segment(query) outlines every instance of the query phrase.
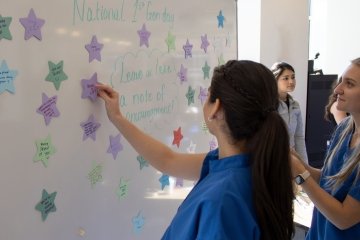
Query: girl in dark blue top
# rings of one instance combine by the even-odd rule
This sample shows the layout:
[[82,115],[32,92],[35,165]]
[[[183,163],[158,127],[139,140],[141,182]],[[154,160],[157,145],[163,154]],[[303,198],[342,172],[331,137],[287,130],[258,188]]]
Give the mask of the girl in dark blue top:
[[221,66],[214,69],[208,98],[203,108],[204,119],[211,133],[217,138],[218,149],[207,153],[192,154],[175,152],[167,146],[144,133],[121,114],[119,107],[119,94],[109,86],[98,84],[98,90],[99,96],[104,99],[109,119],[135,149],[157,169],[172,176],[199,181],[181,205],[162,239],[191,240],[232,240],[236,239],[291,240],[294,231],[292,205],[293,194],[291,173],[289,157],[289,140],[285,123],[276,111],[278,107],[278,94],[276,81],[271,71],[261,64],[250,61],[240,61],[232,60]]
[[[326,157],[324,166],[321,170],[312,168],[308,166],[303,166],[297,155],[293,154],[293,172],[294,176],[300,174],[307,177],[300,182],[302,187],[315,205],[311,227],[307,235],[306,239],[311,240],[317,240],[324,239],[328,240],[353,239],[360,239],[360,58],[356,58],[345,71],[342,76],[342,81],[335,87],[334,92],[337,97],[337,109],[351,114],[341,122],[337,128],[331,140]],[[311,174],[304,174],[306,172]]]

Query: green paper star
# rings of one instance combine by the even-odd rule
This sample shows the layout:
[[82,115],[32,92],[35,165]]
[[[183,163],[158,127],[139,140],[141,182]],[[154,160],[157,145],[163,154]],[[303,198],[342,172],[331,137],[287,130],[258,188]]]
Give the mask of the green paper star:
[[175,46],[175,42],[176,38],[169,30],[167,38],[166,37],[165,41],[168,47],[168,52],[170,52],[170,50],[174,50],[176,49]]
[[50,212],[54,212],[56,211],[56,207],[54,202],[57,192],[54,192],[49,195],[47,191],[44,189],[43,188],[42,194],[42,198],[40,202],[35,206],[35,209],[41,212],[42,217],[42,221],[45,221],[47,217]]
[[2,17],[0,14],[0,41],[3,37],[5,39],[12,40],[12,37],[9,28],[9,26],[12,20],[12,17]]
[[56,151],[56,150],[52,144],[50,135],[44,139],[40,140],[36,140],[36,143],[37,151],[33,159],[34,162],[41,161],[46,168],[48,165],[48,161],[51,155],[53,155]]
[[223,57],[223,54],[221,54],[218,59],[218,65],[221,66],[219,65],[224,65],[225,63],[225,61]]
[[53,82],[54,86],[55,86],[56,90],[59,90],[61,82],[68,79],[67,75],[64,73],[63,68],[63,61],[61,61],[57,64],[52,63],[54,62],[49,61],[48,63],[49,69],[49,73],[46,78],[46,81]]
[[117,189],[116,194],[117,195],[119,200],[124,199],[127,195],[128,193],[129,183],[128,179],[127,181],[123,180],[120,177],[120,182]]
[[195,89],[192,89],[191,85],[190,87],[189,85],[188,90],[186,94],[186,98],[188,99],[188,105],[189,107],[191,103],[195,103],[194,102]]
[[102,172],[103,166],[100,164],[93,163],[93,167],[91,171],[88,174],[88,178],[90,181],[92,189],[94,187],[96,183],[100,182],[102,179]]
[[204,67],[203,65],[202,69],[204,76],[204,81],[207,77],[209,80],[210,76],[209,78],[210,67],[207,63],[207,62],[206,60]]

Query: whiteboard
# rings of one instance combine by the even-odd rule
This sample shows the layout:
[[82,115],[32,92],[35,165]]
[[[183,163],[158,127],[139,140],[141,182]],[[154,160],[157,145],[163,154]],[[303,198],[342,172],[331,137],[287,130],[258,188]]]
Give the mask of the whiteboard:
[[[93,85],[96,81],[112,85],[121,95],[119,103],[125,116],[142,129],[179,152],[203,152],[216,147],[216,140],[205,128],[202,112],[202,101],[210,82],[214,67],[236,57],[236,1],[212,0],[183,1],[147,0],[110,0],[104,1],[84,0],[40,1],[1,0],[0,23],[0,139],[1,149],[0,172],[0,239],[9,240],[46,239],[58,240],[71,239],[103,240],[108,239],[160,239],[182,201],[195,183],[167,176],[148,165],[145,159],[138,155],[107,119],[104,103],[93,95]],[[182,134],[182,139],[174,138],[175,131]]]

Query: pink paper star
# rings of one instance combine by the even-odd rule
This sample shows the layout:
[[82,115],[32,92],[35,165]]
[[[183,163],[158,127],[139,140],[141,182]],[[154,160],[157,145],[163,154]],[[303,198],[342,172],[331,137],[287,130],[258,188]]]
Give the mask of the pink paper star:
[[177,146],[179,149],[180,142],[183,138],[183,135],[181,133],[181,128],[180,126],[177,130],[173,131],[174,137],[172,144],[174,145],[178,145]]

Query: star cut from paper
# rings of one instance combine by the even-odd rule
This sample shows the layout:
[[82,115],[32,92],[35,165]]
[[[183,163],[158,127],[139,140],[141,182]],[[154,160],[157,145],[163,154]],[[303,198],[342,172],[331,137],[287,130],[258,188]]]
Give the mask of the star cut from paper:
[[12,19],[12,17],[2,17],[0,14],[0,40],[3,39],[3,38],[8,40],[12,40],[12,36],[10,32],[9,27],[11,23]]
[[140,48],[142,45],[146,45],[144,46],[149,47],[149,38],[151,34],[152,33],[146,30],[146,26],[144,23],[142,27],[140,31],[139,29],[137,32],[139,36],[140,40]]
[[36,17],[34,10],[31,8],[30,10],[27,18],[20,18],[20,22],[23,26],[25,29],[25,33],[24,37],[26,41],[27,40],[31,38],[33,36],[39,40],[42,40],[41,29],[41,27],[45,24],[45,20],[41,19]]
[[109,136],[110,144],[107,150],[107,153],[111,153],[113,157],[114,161],[115,160],[118,154],[122,149],[123,151],[123,147],[120,142],[121,138],[121,135],[119,134],[115,136]]
[[181,64],[180,70],[177,74],[178,78],[179,77],[180,81],[181,85],[182,83],[187,81],[187,68],[186,68]]
[[129,187],[129,182],[128,180],[124,180],[121,178],[120,177],[120,182],[117,189],[116,194],[118,196],[118,200],[122,200],[123,199],[127,196]]
[[61,61],[57,64],[52,63],[54,62],[49,61],[48,63],[49,69],[49,73],[46,78],[45,80],[53,83],[57,91],[58,90],[59,90],[61,82],[68,79],[67,75],[64,73],[63,68],[64,63]]
[[187,41],[185,45],[183,45],[184,53],[185,51],[185,59],[189,58],[187,57],[192,57],[192,54],[191,50],[192,52],[193,45],[189,43],[189,42],[188,38]]
[[200,99],[202,106],[206,100],[206,99],[208,95],[208,89],[206,88],[202,88],[200,85],[200,92],[198,98]]
[[100,123],[96,122],[96,121],[93,115],[91,114],[88,119],[88,120],[81,123],[80,126],[83,128],[84,132],[83,137],[83,141],[90,137],[92,139],[95,141],[96,139],[96,132],[101,125]]
[[136,216],[132,218],[133,230],[135,234],[140,234],[145,224],[145,219],[142,214],[140,210],[139,212]]
[[190,153],[195,153],[196,145],[196,144],[191,141],[190,142],[188,149],[187,147],[187,152]]
[[9,69],[5,60],[3,60],[0,67],[0,94],[6,91],[7,91],[13,94],[15,93],[14,80],[18,73],[16,70],[11,70]]
[[50,212],[55,212],[56,210],[56,208],[55,203],[54,203],[57,192],[54,192],[50,194],[44,189],[42,191],[42,197],[40,201],[35,207],[35,209],[41,212],[42,220],[43,221],[45,221],[47,217]]
[[179,187],[177,188],[182,187],[183,187],[184,183],[184,179],[180,178],[176,178],[175,187]]
[[176,50],[175,43],[176,38],[169,30],[167,38],[166,37],[165,41],[168,47],[168,52],[170,52],[170,50]]
[[183,135],[181,133],[181,127],[177,128],[179,129],[173,131],[174,138],[172,144],[173,145],[177,145],[178,149],[179,148],[180,142],[183,138]]
[[205,36],[201,36],[201,43],[202,41],[201,45],[201,49],[203,49],[206,54],[207,52],[207,48],[210,44],[207,38],[207,34],[203,35]]
[[169,176],[165,174],[161,174],[163,175],[159,178],[159,182],[161,183],[161,189],[164,190],[165,186],[169,186],[170,185]]
[[94,35],[91,40],[91,42],[90,44],[86,44],[85,47],[89,54],[89,62],[93,61],[95,59],[101,62],[101,55],[100,53],[103,48],[104,44],[102,44],[97,41],[97,37]]
[[138,161],[140,166],[140,170],[141,170],[145,167],[148,167],[149,165],[149,164],[142,156],[138,155],[137,157],[137,161]]
[[220,66],[225,64],[225,61],[222,53],[218,58],[218,65]]
[[188,90],[186,94],[186,97],[188,101],[188,106],[190,106],[192,102],[193,104],[194,102],[195,89],[194,89],[190,86],[189,85]]
[[94,73],[90,79],[81,79],[82,91],[83,89],[81,98],[88,98],[93,101],[95,101],[97,97],[98,89],[97,91],[96,84],[98,83],[97,78],[97,73]]
[[202,67],[203,75],[204,73],[203,77],[205,81],[206,77],[208,79],[210,79],[209,72],[210,74],[210,67],[207,62],[206,60],[205,63],[206,64]]
[[44,93],[42,93],[42,103],[40,107],[35,111],[43,116],[45,121],[46,126],[47,124],[48,126],[50,122],[53,117],[57,117],[60,116],[60,112],[58,110],[56,106],[57,101],[57,97],[56,95],[50,98]]
[[221,28],[219,27],[223,28],[224,26],[224,22],[225,18],[222,13],[222,10],[220,10],[218,17],[217,15],[218,24],[218,28]]
[[102,174],[103,166],[100,164],[95,163],[97,162],[93,162],[91,171],[88,174],[88,179],[89,179],[91,184],[91,188],[94,188],[95,184],[102,181]]
[[51,138],[49,134],[45,139],[37,140],[35,142],[37,150],[37,151],[33,159],[34,162],[42,161],[43,164],[46,168],[48,165],[48,161],[51,156],[57,151],[51,142]]

